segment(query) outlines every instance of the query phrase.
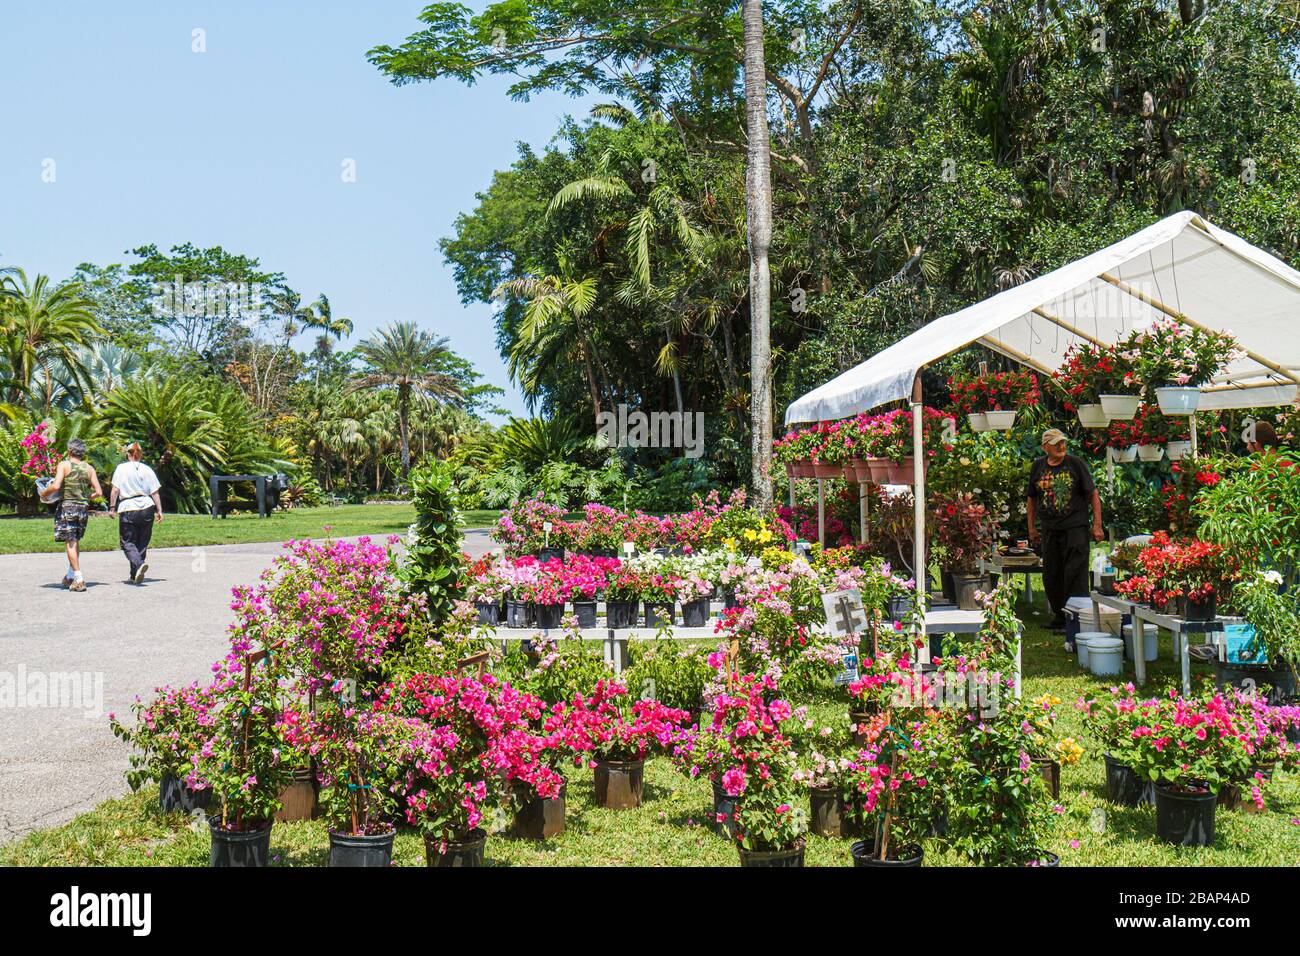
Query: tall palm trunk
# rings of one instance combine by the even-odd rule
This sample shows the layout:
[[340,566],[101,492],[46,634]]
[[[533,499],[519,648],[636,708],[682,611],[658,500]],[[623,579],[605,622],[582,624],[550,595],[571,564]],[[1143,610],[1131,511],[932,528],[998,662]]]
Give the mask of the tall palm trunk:
[[398,386],[398,400],[400,455],[403,483],[408,480],[410,468],[410,454],[408,430],[408,423],[410,396],[410,384],[403,383]]
[[766,87],[762,0],[743,0],[744,64],[748,146],[746,190],[750,269],[749,296],[751,327],[751,482],[757,506],[764,508],[771,506],[772,494],[770,473],[772,430],[769,252],[772,232],[772,199],[769,131],[766,113]]

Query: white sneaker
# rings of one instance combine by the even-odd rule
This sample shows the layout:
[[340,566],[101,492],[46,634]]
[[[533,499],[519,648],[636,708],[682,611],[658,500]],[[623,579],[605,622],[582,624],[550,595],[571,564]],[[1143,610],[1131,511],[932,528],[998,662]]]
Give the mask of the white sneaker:
[[139,566],[132,579],[136,585],[141,585],[144,583],[146,573],[148,569],[147,563]]

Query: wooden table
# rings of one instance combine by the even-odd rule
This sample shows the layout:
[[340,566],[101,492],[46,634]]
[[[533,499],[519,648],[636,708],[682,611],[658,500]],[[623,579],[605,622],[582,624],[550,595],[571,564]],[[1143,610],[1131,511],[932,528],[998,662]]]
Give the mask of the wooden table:
[[1104,605],[1131,616],[1133,624],[1133,656],[1137,684],[1143,684],[1146,680],[1144,623],[1148,623],[1170,631],[1174,639],[1174,650],[1179,660],[1183,693],[1187,695],[1191,694],[1189,640],[1191,634],[1207,634],[1223,630],[1224,622],[1220,620],[1208,621],[1188,621],[1181,618],[1159,612],[1150,606],[1130,601],[1118,596],[1102,594],[1094,590],[1090,595],[1093,602],[1095,619],[1100,619],[1099,605]]
[[1041,562],[1037,557],[1025,558],[995,554],[994,556],[980,559],[978,568],[981,574],[989,574],[992,578],[992,586],[996,587],[999,577],[1020,574],[1024,575],[1025,585],[1024,600],[1032,606],[1033,600],[1033,590],[1032,575],[1042,576],[1043,570]]

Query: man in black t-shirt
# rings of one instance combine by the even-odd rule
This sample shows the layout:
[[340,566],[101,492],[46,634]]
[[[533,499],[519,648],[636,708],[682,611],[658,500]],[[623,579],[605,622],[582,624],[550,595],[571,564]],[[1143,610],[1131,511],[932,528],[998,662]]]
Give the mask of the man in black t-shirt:
[[1048,429],[1041,438],[1045,455],[1032,463],[1027,492],[1028,529],[1031,542],[1042,541],[1043,585],[1052,614],[1051,628],[1062,632],[1065,625],[1064,610],[1069,597],[1088,595],[1087,576],[1090,545],[1088,530],[1091,523],[1091,538],[1099,542],[1104,538],[1101,501],[1091,474],[1082,460],[1066,453],[1066,436],[1058,429]]

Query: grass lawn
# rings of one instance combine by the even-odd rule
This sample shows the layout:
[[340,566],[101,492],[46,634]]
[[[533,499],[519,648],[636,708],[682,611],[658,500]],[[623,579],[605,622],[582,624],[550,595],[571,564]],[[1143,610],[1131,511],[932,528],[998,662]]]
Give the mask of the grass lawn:
[[[1105,802],[1102,756],[1090,749],[1078,764],[1063,768],[1060,808],[1048,846],[1068,866],[1227,866],[1294,865],[1300,858],[1300,778],[1292,774],[1275,780],[1264,814],[1217,811],[1215,845],[1207,848],[1179,848],[1156,842],[1153,807],[1119,808]],[[725,839],[710,831],[711,791],[707,781],[684,779],[662,758],[647,763],[644,806],[636,810],[612,811],[594,807],[590,772],[574,771],[568,789],[566,833],[541,844],[510,836],[506,818],[497,818],[486,850],[489,865],[617,865],[738,866],[737,854]],[[157,789],[151,787],[137,794],[110,801],[60,827],[34,833],[0,851],[0,865],[206,866],[209,852],[209,833],[181,815],[164,816],[157,811]],[[1027,619],[1024,652],[1027,695],[1050,692],[1062,698],[1060,736],[1074,736],[1087,748],[1079,716],[1069,705],[1082,694],[1102,690],[1107,683],[1083,673],[1060,648],[1061,639],[1043,629],[1041,611]],[[276,865],[325,865],[329,841],[321,823],[275,824],[271,846]],[[807,865],[850,866],[848,839],[809,838]],[[1155,694],[1172,685],[1175,675],[1168,636],[1164,636],[1160,660],[1151,666],[1148,688]],[[423,845],[416,832],[402,831],[396,840],[395,861],[398,865],[424,866]],[[926,865],[960,864],[936,838],[926,844]],[[835,716],[844,710],[838,703],[817,704],[817,711]],[[1197,677],[1210,673],[1204,665],[1193,664]]]
[[[416,515],[411,504],[359,504],[279,511],[264,519],[248,514],[232,515],[218,520],[206,515],[171,514],[155,527],[151,546],[156,548],[285,541],[296,538],[341,537],[368,534],[373,535],[404,534]],[[36,518],[0,517],[0,554],[62,552],[63,544],[53,541],[53,519],[46,515]],[[90,520],[82,545],[84,551],[109,551],[118,548],[117,522],[102,514]],[[463,514],[464,527],[488,527],[495,523],[500,512],[474,511]]]

